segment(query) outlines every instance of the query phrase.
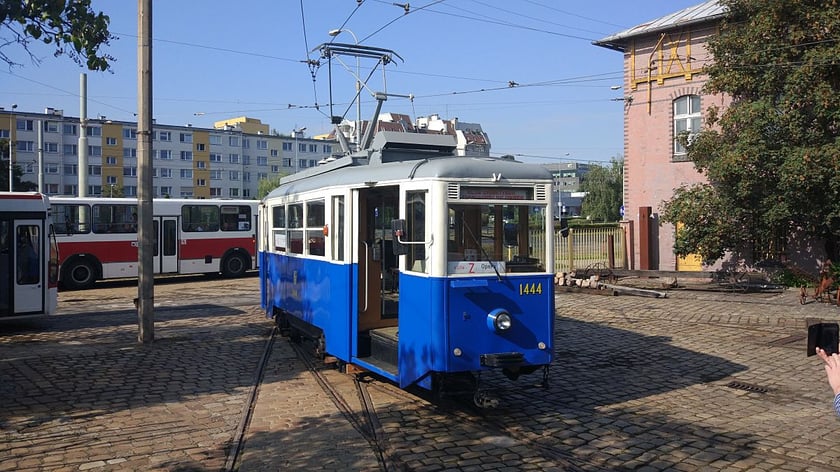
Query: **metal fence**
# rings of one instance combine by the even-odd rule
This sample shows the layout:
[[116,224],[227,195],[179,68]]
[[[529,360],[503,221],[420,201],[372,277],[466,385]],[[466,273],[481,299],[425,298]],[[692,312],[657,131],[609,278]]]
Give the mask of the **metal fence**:
[[[598,265],[602,267],[621,268],[627,267],[625,244],[624,229],[620,227],[586,227],[582,228],[570,228],[568,236],[564,238],[559,232],[554,232],[555,263],[554,272],[569,272],[573,270],[581,270]],[[534,257],[542,258],[544,254],[545,240],[545,234],[540,232],[530,234],[530,244]],[[610,255],[612,251],[612,266]]]

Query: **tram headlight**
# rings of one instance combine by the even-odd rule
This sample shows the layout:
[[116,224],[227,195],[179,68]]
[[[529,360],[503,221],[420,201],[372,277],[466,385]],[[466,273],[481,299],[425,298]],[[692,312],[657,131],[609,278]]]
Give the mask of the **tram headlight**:
[[507,332],[512,327],[512,317],[505,309],[497,309],[490,312],[487,317],[487,325],[490,330],[497,333]]

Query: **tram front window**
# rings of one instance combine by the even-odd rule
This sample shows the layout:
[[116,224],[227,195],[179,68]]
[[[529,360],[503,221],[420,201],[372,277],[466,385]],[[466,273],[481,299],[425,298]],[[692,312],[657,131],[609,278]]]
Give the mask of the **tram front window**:
[[454,204],[449,206],[449,223],[447,247],[448,270],[450,274],[467,273],[474,273],[476,265],[469,262],[492,261],[494,267],[488,267],[490,274],[496,270],[500,272],[544,272],[544,262],[536,251],[542,249],[544,243],[536,244],[546,236],[545,208],[525,205],[472,204]]

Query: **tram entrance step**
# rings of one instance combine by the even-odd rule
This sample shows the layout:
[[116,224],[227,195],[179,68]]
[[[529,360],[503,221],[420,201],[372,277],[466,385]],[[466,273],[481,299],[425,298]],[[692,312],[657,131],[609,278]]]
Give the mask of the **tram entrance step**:
[[398,365],[398,327],[383,328],[370,330],[371,346],[371,357],[386,362],[395,366]]

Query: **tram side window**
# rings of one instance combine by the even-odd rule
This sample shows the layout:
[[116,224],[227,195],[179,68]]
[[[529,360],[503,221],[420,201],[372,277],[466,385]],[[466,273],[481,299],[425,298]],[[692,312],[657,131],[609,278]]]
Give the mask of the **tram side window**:
[[324,200],[308,201],[306,207],[307,212],[306,215],[307,226],[306,232],[309,255],[325,256],[325,240],[323,231],[325,223],[325,204]]
[[303,204],[294,204],[287,207],[287,219],[289,252],[297,254],[303,254],[303,238],[304,232],[303,228],[305,221],[303,211]]
[[331,227],[332,255],[332,260],[343,261],[344,259],[344,223],[344,196],[336,196],[332,198],[332,222]]
[[56,234],[60,235],[65,234],[90,233],[90,216],[91,214],[89,205],[67,204],[57,204],[53,205],[52,216],[53,226]]
[[[423,242],[428,240],[428,236],[426,232],[425,218],[426,212],[425,204],[426,196],[426,191],[411,191],[406,194],[407,202],[406,213],[407,219],[406,224],[407,228],[408,241],[415,242]],[[428,273],[425,244],[412,244],[408,246],[407,263],[407,269],[411,271]]]
[[22,225],[17,228],[17,237],[16,258],[17,266],[16,277],[18,285],[30,285],[40,283],[41,255],[39,249],[41,246],[39,227],[34,225]]
[[94,233],[135,233],[137,230],[137,210],[136,205],[116,204],[98,204],[93,206],[93,212],[92,216]]
[[221,227],[222,231],[251,231],[251,208],[246,205],[221,205]]
[[182,220],[182,227],[185,232],[198,232],[219,231],[219,221],[220,223],[219,207],[214,205],[184,205],[181,212]]
[[272,208],[272,222],[274,238],[274,250],[285,252],[287,250],[286,227],[286,215],[285,206],[279,205]]

